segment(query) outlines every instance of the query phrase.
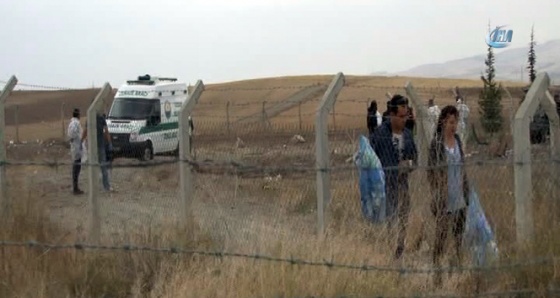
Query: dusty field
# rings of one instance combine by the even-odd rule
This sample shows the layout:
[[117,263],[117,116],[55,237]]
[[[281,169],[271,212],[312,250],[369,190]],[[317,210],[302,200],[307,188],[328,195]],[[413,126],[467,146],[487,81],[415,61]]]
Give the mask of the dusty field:
[[[224,199],[219,208],[207,208],[213,213],[228,209],[229,222],[247,218],[244,214],[260,215],[261,211],[276,212],[274,208],[258,207],[285,203],[281,196],[292,196],[289,201],[308,200],[306,207],[315,208],[314,172],[310,170],[314,164],[314,138],[313,133],[314,113],[322,94],[315,92],[295,106],[280,113],[272,111],[268,126],[259,121],[237,126],[236,119],[243,119],[262,112],[264,101],[273,108],[307,86],[328,85],[332,76],[308,76],[250,80],[207,86],[194,113],[196,132],[195,143],[197,160],[234,161],[259,167],[293,167],[282,172],[268,173],[272,178],[282,174],[282,179],[276,184],[284,190],[279,193],[267,188],[264,173],[249,178],[219,175],[221,171],[206,171],[197,177],[197,192],[195,202],[200,203],[211,198],[214,205],[220,197]],[[364,133],[365,111],[369,99],[377,99],[381,107],[387,92],[405,94],[403,87],[407,81],[412,81],[423,100],[434,95],[440,107],[453,102],[451,87],[460,86],[469,103],[474,119],[477,113],[476,99],[480,82],[467,80],[445,80],[409,78],[363,77],[349,76],[335,106],[334,116],[329,117],[330,127],[338,131],[330,138],[333,164],[349,168],[338,174],[342,178],[334,178],[333,204],[349,204],[354,211],[358,210],[358,195],[355,169],[343,162],[355,151],[358,134]],[[52,160],[68,162],[68,150],[58,141],[69,118],[61,119],[62,103],[68,115],[74,106],[84,110],[96,94],[95,90],[71,91],[16,92],[8,98],[6,110],[6,141],[15,139],[14,105],[19,105],[19,138],[24,144],[11,145],[8,149],[9,161],[37,161]],[[173,164],[147,168],[114,168],[113,181],[119,192],[103,200],[103,214],[115,215],[106,222],[119,228],[145,223],[145,216],[131,216],[132,210],[151,217],[160,216],[172,221],[178,210],[178,177],[177,166]],[[87,196],[77,198],[70,195],[70,166],[51,168],[43,166],[12,166],[13,177],[25,178],[31,192],[38,191],[53,202],[53,216],[66,221],[84,224],[78,219],[87,217]],[[303,135],[306,140],[305,144],[294,144],[289,141],[296,132]],[[230,135],[226,135],[226,106],[229,100]],[[235,148],[236,136],[242,136],[247,148]],[[313,229],[314,212],[307,215],[308,228]],[[87,168],[82,170],[82,187],[86,188]],[[509,90],[514,96],[519,94],[519,84]],[[298,168],[307,167],[306,173],[297,173]],[[289,217],[275,216],[279,222]],[[257,213],[245,211],[250,210],[262,209]],[[131,160],[116,161],[125,164]],[[203,218],[215,218],[201,214]],[[75,208],[85,213],[76,213]],[[105,105],[110,107],[110,99]],[[262,218],[270,217],[265,213]],[[163,157],[156,160],[167,160]]]
[[[301,127],[308,130],[313,128],[315,111],[322,96],[321,92],[312,94],[299,104],[287,109],[281,105],[304,88],[320,85],[328,85],[333,76],[308,76],[259,79],[221,84],[208,85],[194,111],[193,118],[199,135],[222,133],[227,130],[227,120],[229,115],[230,128],[237,134],[249,134],[264,126],[259,122],[242,125],[247,117],[258,118],[257,114],[262,114],[263,102],[266,113],[271,114],[268,120],[272,128],[297,130]],[[404,86],[407,81],[412,81],[420,97],[425,101],[435,95],[437,105],[453,104],[452,87],[459,86],[466,97],[474,118],[476,118],[478,107],[476,102],[481,85],[480,81],[411,78],[401,77],[367,77],[347,76],[345,85],[337,100],[334,111],[334,117],[329,117],[329,125],[338,129],[360,128],[364,126],[365,110],[370,99],[378,100],[380,110],[384,111],[385,92],[405,94]],[[94,99],[97,89],[68,91],[16,91],[7,99],[5,112],[7,128],[6,140],[16,140],[15,122],[16,106],[18,106],[19,133],[20,141],[42,140],[50,138],[59,138],[70,117],[73,108],[78,107],[85,113],[89,103]],[[513,97],[520,98],[522,85],[517,83],[506,83]],[[503,103],[505,116],[509,114],[510,102],[506,97]],[[110,97],[105,105],[109,109],[112,100]],[[61,114],[65,114],[65,118],[61,118]]]
[[[195,152],[197,161],[234,162],[250,169],[257,167],[284,167],[288,169],[257,171],[236,171],[202,164],[195,176],[192,211],[202,230],[208,231],[216,249],[277,255],[280,246],[296,243],[313,247],[316,219],[315,152],[312,128],[314,120],[313,114],[321,96],[317,95],[270,118],[269,130],[259,122],[244,126],[235,124],[234,120],[260,113],[264,102],[276,103],[298,92],[292,86],[308,86],[329,83],[331,76],[255,80],[208,86],[194,112],[195,128]],[[379,265],[429,267],[434,227],[427,209],[429,199],[422,171],[417,172],[411,182],[413,204],[404,263],[394,263],[390,258],[394,246],[384,228],[367,226],[361,219],[356,169],[344,161],[357,149],[358,134],[365,132],[365,113],[368,97],[383,104],[385,92],[404,93],[402,87],[408,78],[349,77],[335,107],[335,116],[330,118],[330,144],[332,164],[340,169],[332,173],[332,199],[330,209],[327,246],[313,257],[325,258],[329,255],[340,255],[339,262],[361,263],[365,258]],[[116,160],[111,179],[118,192],[100,195],[103,239],[104,243],[123,244],[139,240],[131,236],[143,231],[149,234],[176,223],[180,214],[178,167],[175,162],[149,167],[117,167],[132,160]],[[63,126],[60,106],[64,102],[68,114],[75,105],[83,110],[95,95],[95,90],[49,92],[16,92],[9,98],[6,110],[6,141],[15,139],[13,112],[16,101],[19,106],[19,138],[25,144],[8,145],[8,159],[13,162],[69,161],[68,148],[59,140]],[[70,194],[71,171],[69,165],[55,166],[37,165],[8,166],[9,193],[13,200],[24,197],[42,201],[48,209],[50,219],[69,232],[52,241],[69,242],[85,240],[90,216],[87,194],[77,197]],[[512,257],[516,252],[515,245],[513,185],[513,171],[510,165],[494,160],[492,165],[469,166],[469,176],[478,186],[483,203],[497,235],[501,250]],[[411,79],[424,100],[433,95],[440,106],[453,102],[450,87],[461,86],[476,120],[478,81]],[[553,181],[544,178],[535,184],[540,193],[553,192]],[[460,276],[447,280],[444,291],[454,291],[467,277]],[[470,160],[484,161],[487,148],[473,145],[469,151],[476,153]],[[408,284],[412,290],[426,290],[426,279],[413,277]],[[358,255],[342,253],[342,244],[349,236]],[[534,167],[538,176],[549,176],[547,166]],[[307,140],[303,143],[294,143],[289,140],[298,132]],[[83,167],[80,185],[87,190],[87,170]],[[231,134],[227,137],[226,108],[228,100]],[[245,144],[244,148],[235,148],[236,136],[241,136]],[[546,198],[538,196],[537,208],[546,208]],[[549,217],[537,217],[537,226],[544,227]],[[172,161],[171,157],[157,157],[156,162]],[[299,249],[281,250],[283,254],[297,253]],[[519,86],[509,90],[515,96],[519,96]]]

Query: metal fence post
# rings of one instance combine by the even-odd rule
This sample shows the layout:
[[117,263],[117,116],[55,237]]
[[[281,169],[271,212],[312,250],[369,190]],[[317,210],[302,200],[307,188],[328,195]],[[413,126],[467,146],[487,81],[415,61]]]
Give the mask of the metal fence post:
[[191,211],[192,199],[194,195],[193,178],[191,170],[192,166],[189,162],[192,160],[190,152],[189,124],[188,119],[195,107],[200,97],[204,90],[204,86],[202,81],[199,79],[194,87],[194,90],[183,103],[180,111],[179,124],[179,145],[180,181],[181,211],[181,220],[183,228],[188,228],[188,220],[191,216]]
[[510,93],[507,87],[505,86],[503,86],[502,89],[503,89],[510,100],[510,110],[509,108],[510,123],[513,123],[513,121],[515,113],[515,106],[513,98]]
[[15,127],[16,131],[15,142],[19,144],[20,143],[19,130],[19,104],[16,104],[15,107],[14,117],[15,119]]
[[325,211],[326,207],[330,201],[330,178],[329,174],[330,168],[330,153],[328,147],[328,120],[329,112],[333,107],[337,97],[343,87],[345,82],[345,78],[342,72],[339,72],[333,79],[325,93],[316,112],[316,148],[317,186],[317,202],[318,224],[318,231],[319,235],[323,235],[325,228]]
[[65,105],[64,101],[61,105],[61,138],[64,139],[65,139],[66,134],[65,119],[66,115],[65,114]]
[[533,191],[531,165],[531,146],[529,136],[530,121],[537,109],[549,86],[550,82],[549,76],[546,72],[542,72],[537,75],[535,80],[532,84],[524,100],[518,110],[515,116],[513,125],[514,161],[514,185],[516,209],[515,208],[517,241],[520,247],[524,247],[532,242],[534,235],[533,210],[532,205]]
[[262,118],[261,116],[263,124],[265,124],[266,118],[266,101],[263,101],[262,104]]
[[335,113],[336,115],[334,103],[332,107],[332,111],[333,127],[333,131],[336,132],[336,120]]
[[542,105],[549,119],[550,139],[550,146],[552,161],[552,170],[549,177],[553,177],[552,191],[550,193],[553,200],[553,205],[554,217],[556,220],[555,224],[557,225],[560,214],[558,200],[560,200],[560,194],[558,191],[558,183],[560,175],[560,118],[556,109],[556,104],[552,96],[549,91],[546,91],[545,96],[542,100]]
[[422,168],[427,167],[428,148],[432,137],[427,129],[430,125],[428,113],[426,108],[422,101],[417,94],[411,82],[407,82],[405,86],[406,92],[414,109],[416,112],[416,118],[417,140],[416,140],[418,148],[418,165]]
[[6,169],[5,164],[7,158],[5,140],[5,104],[6,100],[15,87],[18,81],[16,77],[12,76],[8,81],[0,94],[0,204],[1,212],[0,216],[3,216],[4,218],[10,214],[11,206],[11,200],[8,195],[7,192]]
[[97,118],[104,106],[105,98],[111,93],[112,89],[109,83],[106,82],[87,110],[87,135],[88,157],[87,155],[89,189],[88,194],[91,211],[90,236],[92,240],[96,242],[100,240],[101,219],[100,218],[100,209],[98,200],[99,176],[100,171],[98,159],[97,128]]
[[231,104],[229,100],[228,101],[226,105],[226,120],[227,130],[228,136],[231,132],[230,121],[230,106]]
[[298,127],[301,134],[302,132],[302,109],[301,111],[302,104],[303,103],[299,102],[298,107],[298,115],[299,123]]

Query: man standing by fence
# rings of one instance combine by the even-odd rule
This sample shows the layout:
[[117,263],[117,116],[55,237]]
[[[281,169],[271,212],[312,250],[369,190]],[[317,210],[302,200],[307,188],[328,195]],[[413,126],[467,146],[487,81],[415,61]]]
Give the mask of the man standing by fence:
[[404,250],[404,244],[406,236],[406,229],[410,208],[410,199],[408,177],[417,162],[417,150],[412,133],[405,125],[406,121],[409,116],[409,109],[406,98],[398,94],[393,96],[388,104],[389,118],[375,131],[370,140],[372,147],[378,156],[384,168],[386,184],[386,214],[389,221],[389,227],[393,226],[394,222],[398,220],[397,247],[395,254],[395,258],[400,258]]
[[79,118],[80,116],[80,111],[76,107],[73,111],[72,117],[67,130],[67,136],[70,143],[71,154],[73,163],[72,168],[72,178],[73,194],[78,195],[85,193],[78,187],[78,182],[81,169],[81,163],[83,150],[82,149],[82,139],[83,141],[82,133],[83,133]]

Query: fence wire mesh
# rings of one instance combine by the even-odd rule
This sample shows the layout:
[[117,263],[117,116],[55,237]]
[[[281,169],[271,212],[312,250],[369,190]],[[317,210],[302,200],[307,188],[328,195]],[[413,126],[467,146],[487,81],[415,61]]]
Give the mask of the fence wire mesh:
[[[114,285],[104,290],[75,281],[61,290],[69,295],[135,295],[146,294],[176,296],[189,292],[186,296],[307,296],[374,295],[378,297],[415,297],[512,296],[552,295],[557,292],[557,237],[553,234],[558,224],[556,199],[558,163],[550,159],[547,143],[533,146],[533,185],[537,255],[526,256],[516,247],[513,163],[511,154],[492,157],[487,146],[476,143],[468,147],[466,168],[469,178],[477,188],[487,217],[495,233],[500,252],[500,261],[481,268],[472,265],[467,251],[462,264],[453,264],[451,236],[447,242],[447,252],[441,268],[433,267],[432,260],[436,226],[429,208],[431,198],[424,167],[417,169],[410,178],[411,210],[407,225],[406,249],[402,260],[393,260],[396,234],[382,225],[371,225],[363,219],[360,208],[359,173],[351,158],[358,148],[358,135],[367,135],[366,115],[370,100],[375,99],[383,113],[387,93],[407,95],[403,88],[348,81],[328,117],[331,189],[327,234],[323,237],[317,237],[317,203],[315,129],[315,111],[331,78],[265,85],[258,88],[238,88],[234,86],[208,86],[193,111],[192,164],[194,174],[193,219],[187,230],[179,227],[182,206],[179,188],[179,166],[181,162],[174,152],[142,161],[145,151],[136,149],[137,156],[115,157],[110,166],[109,180],[114,191],[99,193],[102,233],[99,243],[88,243],[88,226],[91,216],[88,194],[72,195],[72,162],[68,143],[64,138],[73,108],[80,108],[85,128],[85,111],[99,90],[73,90],[53,95],[47,92],[35,94],[14,92],[6,104],[6,125],[8,194],[14,205],[13,216],[6,219],[0,234],[2,255],[0,296],[9,296],[28,274],[35,274],[46,280],[55,276],[71,278],[93,272],[91,284],[110,281]],[[454,101],[449,87],[415,87],[421,99],[442,98],[440,106]],[[164,147],[171,152],[177,145],[175,138],[152,140],[152,152]],[[432,279],[437,272],[447,273],[442,289],[432,287]],[[78,184],[86,190],[89,164],[83,164]],[[60,294],[61,288],[44,284],[42,291]],[[465,90],[472,113],[477,114],[475,105],[471,106],[469,89]],[[103,112],[108,114],[112,98],[105,105]]]

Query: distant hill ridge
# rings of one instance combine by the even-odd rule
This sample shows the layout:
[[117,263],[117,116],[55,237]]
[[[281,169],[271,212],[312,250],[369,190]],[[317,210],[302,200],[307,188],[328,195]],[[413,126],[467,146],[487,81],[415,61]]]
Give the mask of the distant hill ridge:
[[[478,79],[484,72],[485,68],[484,61],[487,55],[482,54],[473,56],[449,61],[441,63],[435,63],[420,65],[405,71],[392,73],[382,72],[374,74],[381,75],[389,75],[441,78],[453,78]],[[522,76],[521,72],[523,66],[523,81],[528,83],[527,58],[528,46],[524,47],[514,48],[503,50],[495,50],[496,79],[500,80],[515,81],[522,81]],[[560,84],[560,39],[555,39],[535,46],[537,57],[537,72],[546,70],[554,84]]]

